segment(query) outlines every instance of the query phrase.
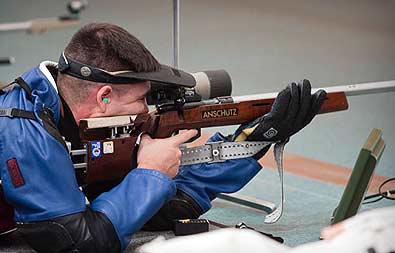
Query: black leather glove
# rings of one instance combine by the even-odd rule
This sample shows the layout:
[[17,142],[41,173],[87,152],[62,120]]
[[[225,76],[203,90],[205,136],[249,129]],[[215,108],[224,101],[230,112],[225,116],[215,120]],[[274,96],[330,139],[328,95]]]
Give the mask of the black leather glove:
[[[319,90],[313,94],[311,94],[311,83],[306,79],[297,84],[292,83],[279,93],[273,104],[270,112],[245,125],[242,125],[238,128],[233,136],[233,141],[286,141],[290,137],[302,129],[312,121],[312,120],[319,111],[326,97],[326,92],[323,90]],[[268,148],[266,148],[265,152],[258,157],[259,158],[267,152]]]

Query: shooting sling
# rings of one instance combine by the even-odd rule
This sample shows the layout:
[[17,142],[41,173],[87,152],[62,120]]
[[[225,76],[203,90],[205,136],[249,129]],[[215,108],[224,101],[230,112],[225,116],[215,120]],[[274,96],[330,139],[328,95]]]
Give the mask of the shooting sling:
[[[181,165],[189,165],[202,163],[206,162],[210,163],[215,162],[223,162],[227,160],[252,157],[265,147],[274,143],[275,142],[254,142],[250,141],[232,142],[223,142],[213,142],[200,146],[188,148],[181,148],[182,155],[181,156]],[[283,152],[287,141],[282,141],[284,142],[275,143],[274,148],[274,155],[277,166],[281,187],[281,200],[277,208],[272,212],[266,216],[264,222],[269,224],[277,222],[283,214],[283,207],[285,200],[284,196],[283,177]]]

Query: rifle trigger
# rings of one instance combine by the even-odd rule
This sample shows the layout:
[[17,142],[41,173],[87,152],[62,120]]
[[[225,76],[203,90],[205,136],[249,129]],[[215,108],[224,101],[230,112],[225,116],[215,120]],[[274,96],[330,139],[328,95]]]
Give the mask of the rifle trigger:
[[194,141],[201,137],[201,128],[196,129],[198,132],[195,136],[188,140],[187,143],[193,142]]

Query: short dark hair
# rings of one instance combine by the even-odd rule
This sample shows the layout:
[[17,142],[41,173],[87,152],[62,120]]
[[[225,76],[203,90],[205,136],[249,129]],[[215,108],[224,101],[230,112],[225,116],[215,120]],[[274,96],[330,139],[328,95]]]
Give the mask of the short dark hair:
[[109,71],[127,70],[131,70],[135,72],[142,72],[155,71],[159,69],[160,65],[158,62],[145,46],[135,37],[123,28],[109,23],[92,23],[82,27],[72,38],[65,50],[66,55],[80,62]]
[[[109,71],[130,70],[137,72],[146,72],[155,71],[160,68],[160,64],[144,45],[138,39],[121,27],[107,23],[92,23],[82,27],[72,38],[64,51],[65,55],[79,62]],[[65,98],[68,103],[76,104],[87,99],[89,88],[97,83],[78,79],[64,74],[58,73],[58,86],[60,94]]]

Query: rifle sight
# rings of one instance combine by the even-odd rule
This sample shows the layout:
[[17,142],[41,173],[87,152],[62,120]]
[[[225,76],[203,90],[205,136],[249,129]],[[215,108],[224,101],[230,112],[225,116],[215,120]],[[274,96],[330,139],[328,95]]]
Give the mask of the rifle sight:
[[232,91],[232,82],[228,73],[224,70],[212,70],[208,71],[204,71],[193,73],[192,74],[197,84],[192,88],[171,85],[159,82],[151,82],[151,89],[147,96],[147,103],[150,105],[159,105],[181,100],[187,102],[196,102],[222,96],[230,96]]

